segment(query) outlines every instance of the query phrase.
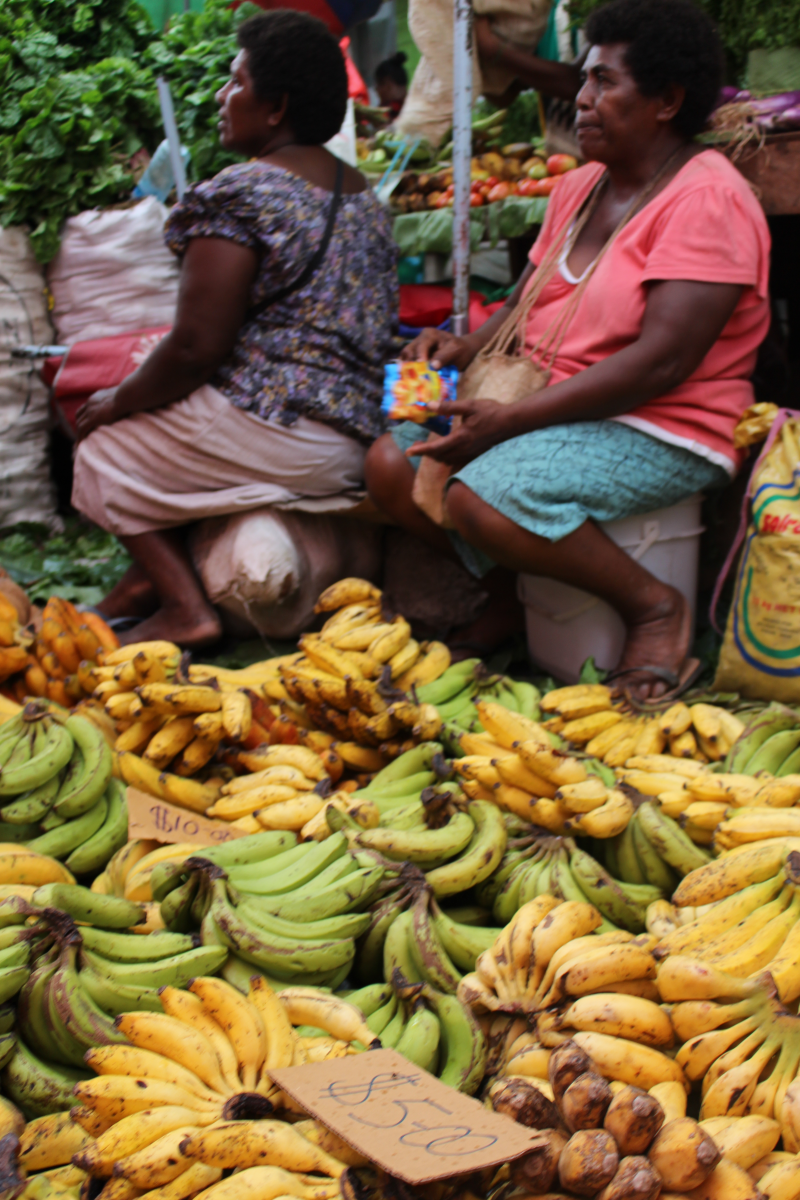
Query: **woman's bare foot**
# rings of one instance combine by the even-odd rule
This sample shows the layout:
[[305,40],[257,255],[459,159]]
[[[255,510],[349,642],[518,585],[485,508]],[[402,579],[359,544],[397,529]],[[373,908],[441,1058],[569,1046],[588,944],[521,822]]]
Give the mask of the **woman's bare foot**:
[[[681,592],[661,584],[662,597],[636,617],[627,619],[627,638],[622,658],[616,670],[652,666],[663,667],[679,675],[688,654],[691,635],[691,616],[688,604]],[[643,672],[641,675],[631,674],[620,680],[620,685],[639,700],[656,699],[669,690],[668,684]]]
[[155,589],[142,567],[134,563],[97,607],[106,619],[112,619],[120,617],[149,617],[158,609],[158,597]]
[[218,641],[222,632],[221,622],[214,608],[209,605],[195,608],[164,606],[158,609],[153,615],[119,636],[122,644],[152,640],[165,640],[174,642],[185,649],[202,649]]

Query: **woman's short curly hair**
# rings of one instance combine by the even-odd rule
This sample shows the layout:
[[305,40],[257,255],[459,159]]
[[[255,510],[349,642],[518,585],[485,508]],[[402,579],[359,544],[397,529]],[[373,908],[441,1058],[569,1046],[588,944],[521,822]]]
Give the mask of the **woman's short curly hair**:
[[676,129],[685,137],[692,138],[704,129],[715,104],[723,78],[723,52],[721,40],[711,19],[690,0],[613,0],[589,15],[585,29],[588,40],[594,45],[626,44],[625,60],[640,91],[646,96],[659,95],[669,84],[678,84],[686,89],[685,99],[673,122]]
[[278,9],[246,19],[237,30],[237,41],[248,54],[248,67],[256,95],[261,99],[279,100],[288,95],[287,119],[299,144],[316,145],[325,143],[339,131],[345,117],[348,95],[347,71],[339,45],[322,21],[303,13],[284,9]]

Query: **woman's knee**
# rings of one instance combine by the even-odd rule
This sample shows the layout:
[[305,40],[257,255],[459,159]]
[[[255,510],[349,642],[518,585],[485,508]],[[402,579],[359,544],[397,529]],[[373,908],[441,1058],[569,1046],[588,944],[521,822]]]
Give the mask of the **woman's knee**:
[[370,494],[375,499],[396,494],[398,488],[408,481],[408,476],[412,469],[399,447],[390,434],[385,434],[374,442],[367,453],[364,466],[365,481]]
[[447,511],[456,529],[464,539],[472,544],[483,544],[490,536],[491,517],[494,510],[481,499],[463,483],[456,479],[449,487],[447,493]]

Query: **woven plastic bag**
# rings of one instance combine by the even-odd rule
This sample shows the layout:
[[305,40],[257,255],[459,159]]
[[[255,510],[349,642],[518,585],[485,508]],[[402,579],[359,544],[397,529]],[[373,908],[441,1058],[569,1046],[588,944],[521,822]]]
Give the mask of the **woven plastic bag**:
[[[730,563],[743,540],[743,547],[737,570],[734,600],[728,618],[714,687],[748,697],[797,703],[800,699],[800,413],[782,410],[754,467],[747,492],[740,535],[729,557]],[[717,595],[727,573],[727,563],[717,587]]]

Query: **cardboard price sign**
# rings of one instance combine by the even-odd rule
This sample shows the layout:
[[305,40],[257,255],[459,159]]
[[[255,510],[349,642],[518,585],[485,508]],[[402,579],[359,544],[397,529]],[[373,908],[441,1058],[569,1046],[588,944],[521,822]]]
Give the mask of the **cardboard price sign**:
[[128,839],[154,840],[163,843],[195,843],[199,846],[211,846],[244,836],[243,831],[234,829],[226,822],[209,818],[174,805],[129,786],[127,790],[128,818]]
[[270,1077],[306,1110],[384,1170],[412,1185],[433,1181],[503,1163],[528,1152],[537,1131],[517,1124],[506,1116],[488,1110],[478,1101],[454,1090],[391,1049],[381,1049],[343,1058],[269,1071]]

